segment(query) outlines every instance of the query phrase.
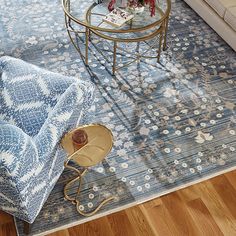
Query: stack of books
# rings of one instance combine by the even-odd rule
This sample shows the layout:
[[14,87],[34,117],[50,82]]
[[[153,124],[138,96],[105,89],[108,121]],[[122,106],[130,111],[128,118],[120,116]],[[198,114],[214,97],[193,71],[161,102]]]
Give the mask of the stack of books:
[[116,8],[113,10],[107,15],[103,18],[103,21],[115,27],[120,27],[126,23],[127,22],[131,20],[131,19],[135,16],[119,8]]

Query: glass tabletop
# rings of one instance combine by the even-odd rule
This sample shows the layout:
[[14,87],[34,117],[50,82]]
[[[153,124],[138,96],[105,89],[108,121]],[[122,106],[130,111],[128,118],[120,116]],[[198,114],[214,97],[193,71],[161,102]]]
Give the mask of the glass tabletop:
[[[151,14],[149,10],[149,6],[145,6],[143,13],[132,13],[134,17],[131,24],[131,21],[127,22],[123,25],[119,27],[114,26],[103,21],[103,18],[109,13],[108,6],[110,0],[104,0],[100,2],[96,2],[95,0],[63,0],[63,4],[64,10],[68,16],[78,23],[89,27],[97,30],[106,31],[114,31],[112,32],[119,31],[136,31],[146,29],[157,26],[159,24],[169,15],[170,5],[170,0],[156,0],[156,6],[155,15],[151,17]],[[116,4],[115,7],[121,7],[121,0],[116,0]],[[126,8],[122,8],[126,11],[129,10]]]

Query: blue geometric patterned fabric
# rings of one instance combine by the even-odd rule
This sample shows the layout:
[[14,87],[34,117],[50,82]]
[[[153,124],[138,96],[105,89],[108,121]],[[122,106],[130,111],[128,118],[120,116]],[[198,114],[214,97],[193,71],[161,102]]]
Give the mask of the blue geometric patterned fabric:
[[94,87],[91,83],[82,81],[75,78],[67,77],[44,70],[17,59],[5,56],[0,58],[0,159],[0,209],[14,215],[19,218],[32,223],[36,217],[63,170],[63,165],[65,158],[65,154],[61,149],[58,144],[61,138],[66,131],[76,126],[86,114],[86,112],[92,104]]

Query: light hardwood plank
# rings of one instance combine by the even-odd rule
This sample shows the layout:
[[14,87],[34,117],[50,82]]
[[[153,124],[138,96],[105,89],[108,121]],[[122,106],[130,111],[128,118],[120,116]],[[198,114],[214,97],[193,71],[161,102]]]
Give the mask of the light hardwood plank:
[[[210,180],[193,187],[198,189],[201,198],[204,204],[205,204],[213,218],[216,222],[219,227],[224,234],[225,235],[236,235],[236,223],[235,219],[216,191]],[[236,198],[234,203],[236,204]]]
[[48,234],[48,236],[70,236],[70,234],[68,230],[67,229],[65,230],[58,231],[52,234]]
[[146,206],[153,202],[156,200],[154,200],[147,203],[142,204],[140,207],[144,213],[145,217],[147,218],[148,222],[153,229],[153,230],[157,236],[158,235],[163,236],[161,235],[170,236],[181,236],[181,233],[175,223],[172,219],[170,214],[164,204],[153,205],[152,207],[148,207]]
[[199,229],[189,213],[187,209],[187,207],[183,201],[182,201],[177,192],[172,193],[161,198],[168,211],[171,216],[171,217],[175,224],[178,228],[179,232],[183,235],[192,235],[190,236],[200,235]]
[[155,231],[154,233],[151,226],[150,226],[148,221],[144,214],[142,212],[138,205],[137,207],[133,207],[126,210],[125,211],[131,224],[132,225],[135,232],[135,235],[145,236],[150,235],[148,236],[153,236],[155,235]]
[[[114,236],[113,232],[111,228],[108,220],[107,217],[103,217],[96,220],[97,221],[92,221],[81,225],[77,227],[73,227],[69,229],[68,229],[70,236],[77,236],[81,235],[81,236],[85,235],[94,236]],[[54,236],[53,234],[52,236]]]
[[234,188],[235,190],[236,188],[236,183],[235,185],[236,181],[236,171],[232,171],[230,172],[229,172],[224,175],[228,180]]
[[196,199],[187,203],[188,209],[194,221],[198,227],[200,233],[199,235],[205,236],[203,235],[214,236],[223,236],[223,234],[222,232],[214,220],[209,211],[201,199]]
[[222,200],[229,210],[234,218],[235,220],[236,218],[236,205],[234,201],[235,201],[236,197],[236,191],[235,189],[224,175],[220,176],[216,179],[212,179],[211,182],[213,185],[216,191],[221,198]]
[[[132,225],[125,211],[122,211],[115,214],[110,214],[112,215],[107,216],[107,218],[109,222],[114,235],[116,236],[125,235],[135,235],[135,230],[133,229],[134,225]],[[120,225],[120,227],[116,227],[119,225]]]

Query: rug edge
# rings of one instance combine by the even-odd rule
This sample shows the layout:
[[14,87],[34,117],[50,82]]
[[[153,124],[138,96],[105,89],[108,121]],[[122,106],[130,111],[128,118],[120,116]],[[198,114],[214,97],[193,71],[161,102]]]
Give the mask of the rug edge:
[[[44,236],[61,230],[76,226],[105,216],[130,208],[141,204],[154,199],[165,195],[188,187],[205,181],[210,179],[235,170],[236,170],[236,166],[234,166],[210,175],[206,176],[201,179],[195,180],[172,189],[164,191],[160,193],[152,195],[145,199],[140,200],[136,202],[127,204],[121,207],[119,207],[109,211],[97,214],[88,218],[86,218],[82,220],[78,223],[78,221],[70,223],[60,227],[37,234],[33,234],[32,236]],[[18,233],[17,227],[16,226],[17,233]],[[15,217],[14,220],[15,222]],[[15,224],[16,225],[16,221]]]

